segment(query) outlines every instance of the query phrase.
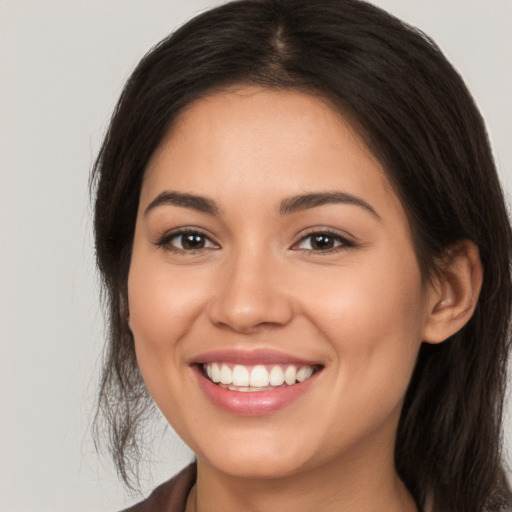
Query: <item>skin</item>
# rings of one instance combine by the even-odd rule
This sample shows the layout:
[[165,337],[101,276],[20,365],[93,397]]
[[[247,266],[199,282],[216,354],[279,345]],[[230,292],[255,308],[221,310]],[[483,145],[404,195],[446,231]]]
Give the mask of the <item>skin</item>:
[[[468,243],[453,253],[454,271],[430,286],[424,283],[414,252],[407,216],[381,165],[347,121],[320,99],[297,92],[242,87],[212,94],[193,103],[180,116],[151,159],[143,181],[128,282],[130,321],[141,371],[152,397],[172,426],[197,455],[198,479],[186,509],[212,512],[237,510],[264,511],[416,511],[416,506],[395,471],[393,459],[394,440],[402,404],[421,342],[439,343],[467,321],[478,295],[478,252]],[[305,394],[275,413],[243,418],[217,408],[203,393],[189,363],[200,354],[213,350],[230,349],[274,349],[299,358],[320,362],[323,368]],[[336,202],[282,214],[278,211],[283,200],[303,193],[343,192],[364,201],[373,211],[359,204]],[[210,198],[219,207],[218,215],[168,203],[147,208],[165,190]],[[199,249],[182,248],[183,237],[170,235],[185,226],[201,233]],[[331,238],[326,248],[315,246],[308,234],[327,232]],[[457,272],[467,278],[461,285]]]

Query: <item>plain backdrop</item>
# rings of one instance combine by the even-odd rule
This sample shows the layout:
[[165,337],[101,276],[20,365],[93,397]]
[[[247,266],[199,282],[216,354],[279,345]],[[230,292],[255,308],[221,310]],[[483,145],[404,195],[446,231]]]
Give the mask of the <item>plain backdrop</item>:
[[[89,434],[103,342],[102,313],[99,304],[91,232],[91,209],[88,193],[88,174],[115,102],[131,70],[150,47],[198,11],[221,2],[201,0],[0,0],[0,512],[113,512],[141,498],[125,495],[107,458],[97,456]],[[379,0],[374,2],[432,35],[464,77],[486,119],[500,173],[508,196],[512,194],[512,39],[510,28],[512,8],[511,0]],[[170,431],[153,444],[151,471],[144,472],[144,493],[176,472],[190,460],[192,455]],[[508,420],[505,440],[510,444],[512,429]]]

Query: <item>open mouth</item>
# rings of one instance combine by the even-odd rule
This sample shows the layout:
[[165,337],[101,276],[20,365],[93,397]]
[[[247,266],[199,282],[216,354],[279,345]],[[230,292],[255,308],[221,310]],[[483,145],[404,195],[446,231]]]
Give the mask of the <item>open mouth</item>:
[[220,361],[204,363],[200,366],[203,376],[207,378],[211,382],[223,388],[234,391],[247,392],[269,391],[280,388],[293,386],[303,382],[310,378],[314,374],[321,370],[322,366],[316,365],[276,364],[260,364],[252,365],[234,364]]

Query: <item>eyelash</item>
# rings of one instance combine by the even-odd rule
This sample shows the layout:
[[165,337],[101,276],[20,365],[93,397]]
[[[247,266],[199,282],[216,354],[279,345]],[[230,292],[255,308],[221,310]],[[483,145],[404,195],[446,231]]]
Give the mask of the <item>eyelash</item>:
[[[197,229],[180,229],[182,230],[167,233],[158,240],[155,245],[169,251],[180,254],[194,254],[206,250],[219,247],[207,234]],[[319,255],[336,253],[356,246],[354,242],[342,236],[338,233],[332,230],[326,229],[316,229],[301,237],[299,241],[294,244],[291,248],[293,250],[317,254]],[[195,235],[201,237],[210,246],[193,249],[186,249],[174,246],[171,241],[187,235]],[[299,248],[298,246],[315,236],[319,237],[322,236],[332,239],[339,244],[325,250],[319,250]]]
[[[209,236],[200,230],[196,229],[182,229],[174,232],[167,233],[160,238],[156,243],[157,246],[169,251],[180,254],[186,254],[184,253],[192,254],[213,248],[219,245],[212,241]],[[209,247],[202,247],[195,249],[186,249],[174,246],[171,242],[175,239],[186,236],[187,235],[194,235],[202,237],[206,241],[212,245]]]
[[324,250],[304,249],[297,248],[295,250],[313,253],[320,255],[326,255],[340,252],[356,246],[354,242],[334,231],[329,229],[315,229],[304,235],[300,239],[293,247],[296,247],[305,241],[314,237],[325,236],[332,239],[340,244],[332,248]]

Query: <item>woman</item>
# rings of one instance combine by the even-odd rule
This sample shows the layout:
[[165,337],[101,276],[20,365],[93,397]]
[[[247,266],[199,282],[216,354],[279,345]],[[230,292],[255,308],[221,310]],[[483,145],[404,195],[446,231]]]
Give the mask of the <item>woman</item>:
[[375,7],[356,0],[251,0],[229,3],[198,16],[152,50],[135,69],[121,97],[95,167],[96,200],[95,225],[97,256],[110,310],[110,340],[100,396],[101,411],[109,421],[111,447],[120,475],[129,483],[129,463],[138,453],[138,430],[153,400],[173,427],[195,453],[198,461],[131,510],[321,510],[458,511],[509,510],[511,497],[501,460],[500,437],[510,312],[510,228],[483,122],[462,80],[428,38]]

